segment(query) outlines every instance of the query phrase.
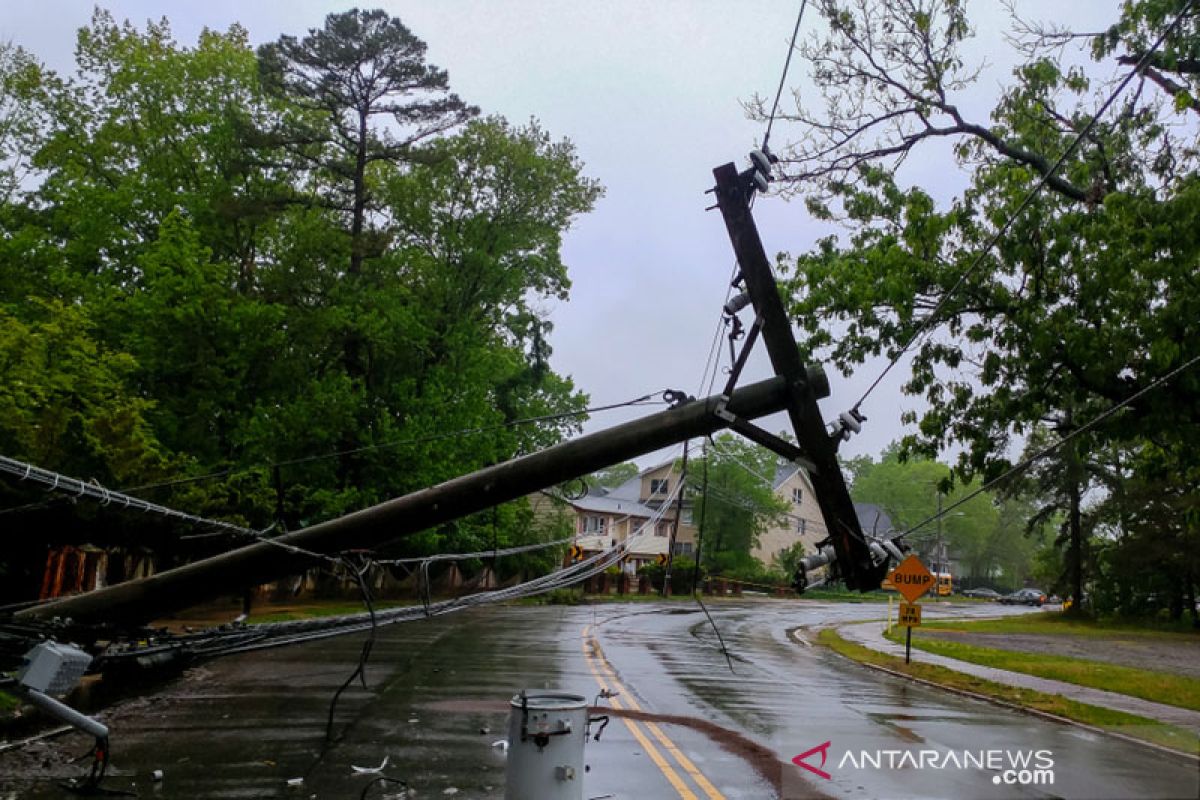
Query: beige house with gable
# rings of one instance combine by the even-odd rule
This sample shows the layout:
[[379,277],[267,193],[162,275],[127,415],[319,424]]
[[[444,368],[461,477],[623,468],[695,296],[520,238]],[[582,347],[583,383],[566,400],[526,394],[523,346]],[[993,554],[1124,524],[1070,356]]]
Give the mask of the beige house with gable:
[[826,536],[826,530],[812,483],[805,469],[795,464],[787,463],[778,467],[773,482],[773,490],[789,507],[782,519],[760,535],[759,546],[752,551],[751,555],[767,566],[771,565],[775,556],[799,542],[803,542],[805,554],[816,553],[816,544]]
[[[680,478],[672,461],[642,471],[639,475],[612,489],[596,488],[578,498],[560,498],[545,492],[537,492],[529,498],[535,514],[543,518],[558,514],[569,521],[574,530],[575,542],[589,555],[604,551],[630,539],[634,540],[625,563],[625,570],[633,574],[642,566],[656,562],[659,556],[667,553],[676,511],[676,489]],[[676,537],[675,553],[689,556],[695,551],[696,531],[692,518],[691,501],[685,500]]]

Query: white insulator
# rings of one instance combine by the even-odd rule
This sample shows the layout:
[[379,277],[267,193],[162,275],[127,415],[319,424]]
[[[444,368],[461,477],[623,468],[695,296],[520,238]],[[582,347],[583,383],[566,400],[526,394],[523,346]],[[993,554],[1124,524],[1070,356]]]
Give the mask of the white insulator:
[[844,431],[848,431],[853,433],[857,433],[861,432],[861,424],[858,418],[854,416],[851,412],[842,412],[839,416]]
[[769,157],[765,153],[760,150],[752,150],[750,153],[750,158],[756,170],[764,176],[768,181],[771,178],[772,168]]
[[742,292],[729,300],[723,308],[724,312],[728,315],[732,316],[736,314],[750,303],[751,299],[748,292]]

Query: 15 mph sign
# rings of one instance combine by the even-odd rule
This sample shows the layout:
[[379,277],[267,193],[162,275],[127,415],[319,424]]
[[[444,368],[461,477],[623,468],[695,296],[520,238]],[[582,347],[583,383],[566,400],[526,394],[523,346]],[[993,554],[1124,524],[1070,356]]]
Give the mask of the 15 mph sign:
[[935,582],[935,578],[915,555],[909,555],[893,570],[890,576],[892,582],[901,595],[910,603],[914,602],[932,588]]

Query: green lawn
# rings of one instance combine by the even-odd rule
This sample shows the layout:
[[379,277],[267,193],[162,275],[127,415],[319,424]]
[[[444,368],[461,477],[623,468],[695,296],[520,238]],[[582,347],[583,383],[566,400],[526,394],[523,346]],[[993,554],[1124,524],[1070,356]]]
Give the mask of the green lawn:
[[970,621],[963,620],[923,622],[922,627],[970,632],[995,633],[1062,634],[1081,636],[1110,636],[1115,633],[1144,637],[1166,637],[1189,636],[1200,639],[1200,632],[1192,628],[1189,621],[1174,623],[1155,620],[1095,620],[1071,618],[1060,613],[1039,611],[1028,614],[1011,616],[992,620]]
[[918,663],[905,664],[902,658],[890,656],[846,640],[830,627],[819,632],[818,642],[855,661],[881,666],[896,672],[951,688],[986,696],[1000,701],[1033,709],[1130,736],[1194,755],[1200,753],[1200,739],[1195,732],[1139,716],[1085,704],[1062,697],[997,683],[934,665]]
[[[922,635],[919,627],[912,636],[912,646],[931,653],[983,665],[1118,693],[1179,707],[1200,711],[1200,681],[1190,677],[1078,658],[984,647]],[[903,628],[895,627],[886,637],[898,643],[904,643]],[[961,625],[945,629],[984,631],[973,626],[969,626]],[[1046,632],[1008,628],[1006,632],[1017,633]]]

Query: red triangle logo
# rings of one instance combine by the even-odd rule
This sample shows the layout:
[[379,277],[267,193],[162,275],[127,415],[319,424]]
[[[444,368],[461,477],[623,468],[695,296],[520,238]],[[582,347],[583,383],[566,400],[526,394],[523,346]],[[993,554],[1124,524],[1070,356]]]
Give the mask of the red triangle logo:
[[[831,779],[831,775],[822,769],[826,763],[828,750],[831,745],[831,740],[826,742],[794,757],[792,761],[794,764],[808,770],[825,779]],[[820,768],[805,762],[805,759],[819,752],[820,754]]]

